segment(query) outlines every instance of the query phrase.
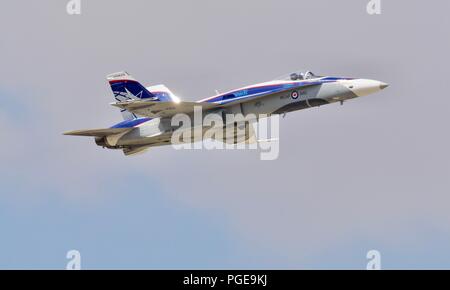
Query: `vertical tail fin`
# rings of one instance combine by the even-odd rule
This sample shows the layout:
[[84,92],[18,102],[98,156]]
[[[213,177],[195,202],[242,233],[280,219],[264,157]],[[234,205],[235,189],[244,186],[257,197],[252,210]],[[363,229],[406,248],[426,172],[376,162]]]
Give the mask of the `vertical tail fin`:
[[[126,72],[117,72],[119,73],[114,73],[107,76],[107,79],[110,85],[114,95],[114,97],[118,102],[123,101],[135,99],[157,99],[156,96],[151,93],[142,85]],[[122,115],[125,120],[130,120],[138,118],[136,115],[123,109],[121,111]]]
[[115,97],[119,101],[133,99],[142,99],[157,98],[151,93],[142,85],[126,72],[118,72],[120,73],[115,73],[107,76],[110,85]]
[[[117,72],[119,73],[114,73],[107,76],[108,81],[114,94],[114,99],[118,102],[136,99],[145,99],[157,101],[168,102],[173,102],[177,103],[181,100],[176,96],[164,85],[157,85],[151,86],[146,88],[137,81],[129,74],[126,72]],[[121,109],[122,116],[126,120],[130,120],[138,118],[136,115],[124,109]]]

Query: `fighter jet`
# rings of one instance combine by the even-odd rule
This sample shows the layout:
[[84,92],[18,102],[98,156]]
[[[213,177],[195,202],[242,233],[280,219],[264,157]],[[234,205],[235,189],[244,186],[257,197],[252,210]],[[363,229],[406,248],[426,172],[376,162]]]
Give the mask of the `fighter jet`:
[[[263,115],[285,114],[290,112],[338,102],[342,103],[347,100],[375,93],[388,87],[387,83],[375,80],[356,78],[325,76],[320,76],[308,71],[298,71],[277,78],[271,81],[251,85],[236,89],[194,102],[182,101],[164,85],[144,86],[126,72],[119,72],[106,76],[116,101],[110,105],[120,108],[124,121],[104,129],[77,130],[63,133],[67,135],[95,137],[95,143],[99,146],[111,149],[122,149],[125,155],[131,155],[140,153],[152,147],[172,144],[171,137],[178,127],[171,124],[171,118],[178,114],[185,114],[192,117],[196,109],[200,108],[204,115],[211,113],[223,115],[224,125],[228,125],[225,116],[229,114],[241,114],[245,116],[251,114],[258,116]],[[255,134],[248,126],[243,140],[248,142]],[[235,144],[237,139],[232,139]],[[218,140],[223,142],[227,140]]]

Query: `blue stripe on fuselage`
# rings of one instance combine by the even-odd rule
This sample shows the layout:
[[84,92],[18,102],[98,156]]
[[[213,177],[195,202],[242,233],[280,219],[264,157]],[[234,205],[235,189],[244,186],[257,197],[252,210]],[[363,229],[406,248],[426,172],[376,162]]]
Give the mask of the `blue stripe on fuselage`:
[[324,77],[312,82],[304,82],[281,84],[269,85],[265,85],[257,87],[249,88],[244,89],[230,92],[226,94],[220,95],[205,101],[205,102],[218,103],[223,104],[246,98],[255,97],[261,95],[269,94],[279,92],[288,89],[294,89],[299,88],[310,85],[316,85],[326,83],[334,82],[340,80],[351,80],[355,78],[335,77]]
[[354,80],[354,78],[338,77],[325,77],[321,79],[320,80],[320,81],[324,81],[328,82],[332,81],[345,80]]
[[127,120],[123,121],[111,127],[112,128],[131,128],[135,126],[139,125],[152,119],[150,118],[137,118],[139,119]]
[[218,102],[221,104],[232,102],[241,99],[259,96],[260,95],[275,93],[289,89],[294,89],[303,87],[309,85],[314,85],[336,81],[335,79],[331,80],[332,79],[322,79],[314,82],[310,82],[290,83],[284,84],[266,85],[258,87],[248,88],[232,92],[222,95],[213,98],[205,101],[206,102],[212,102],[210,103]]

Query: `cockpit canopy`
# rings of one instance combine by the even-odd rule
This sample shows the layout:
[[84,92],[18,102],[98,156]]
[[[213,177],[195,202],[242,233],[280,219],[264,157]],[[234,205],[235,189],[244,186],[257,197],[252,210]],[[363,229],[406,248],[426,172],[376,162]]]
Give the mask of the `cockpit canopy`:
[[286,74],[275,79],[278,80],[286,80],[293,81],[304,80],[320,78],[321,76],[316,75],[312,72],[307,70],[301,71],[303,70],[298,70],[300,71],[289,73],[291,74]]

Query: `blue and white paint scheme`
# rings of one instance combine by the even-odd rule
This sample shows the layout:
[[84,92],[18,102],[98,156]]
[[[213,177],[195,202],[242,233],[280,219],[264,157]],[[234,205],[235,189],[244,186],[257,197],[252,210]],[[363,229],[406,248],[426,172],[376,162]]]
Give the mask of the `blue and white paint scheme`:
[[120,108],[124,120],[106,129],[81,130],[66,132],[65,135],[88,136],[94,137],[97,145],[112,149],[122,149],[126,155],[132,155],[154,146],[169,145],[174,129],[171,125],[170,119],[175,115],[181,113],[192,115],[195,107],[200,107],[204,113],[239,114],[246,115],[250,114],[259,115],[285,114],[290,112],[337,102],[343,102],[347,100],[375,93],[387,87],[386,83],[379,81],[366,79],[342,77],[320,76],[316,75],[310,71],[298,71],[278,78],[274,80],[243,87],[219,94],[194,102],[183,102],[164,85],[157,85],[146,87],[142,85],[127,72],[119,72],[106,76],[116,101],[110,105]]

